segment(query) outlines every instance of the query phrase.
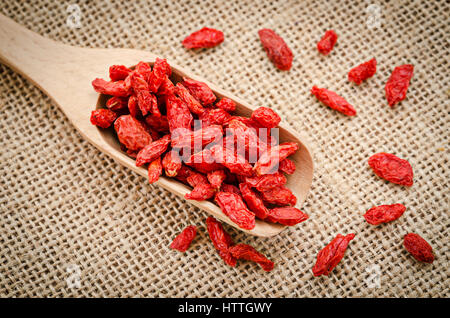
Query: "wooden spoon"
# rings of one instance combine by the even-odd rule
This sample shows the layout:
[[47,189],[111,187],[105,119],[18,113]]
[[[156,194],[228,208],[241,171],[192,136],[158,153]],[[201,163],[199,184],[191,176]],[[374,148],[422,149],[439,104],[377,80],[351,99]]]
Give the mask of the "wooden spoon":
[[[149,52],[127,49],[101,49],[79,48],[55,42],[30,31],[0,13],[0,61],[28,79],[52,99],[54,103],[58,105],[82,136],[101,151],[107,154],[120,163],[141,175],[147,177],[147,169],[140,167],[136,167],[134,160],[121,151],[116,137],[108,130],[101,130],[89,123],[91,111],[100,105],[101,101],[98,94],[93,90],[91,83],[94,78],[108,78],[108,70],[110,65],[119,64],[130,66],[136,65],[138,61],[145,61],[151,64],[155,61],[156,56]],[[288,177],[287,185],[298,198],[297,206],[301,206],[306,198],[312,182],[313,166],[311,155],[305,143],[296,132],[280,126],[279,133],[280,142],[291,141],[297,142],[301,148],[291,158],[295,163],[297,168],[295,173]],[[169,60],[175,81],[183,76],[201,81],[206,82],[219,98],[227,97],[235,101],[237,105],[236,114],[249,117],[254,107],[212,84],[180,67]],[[257,220],[255,228],[247,232],[254,235],[265,237],[276,235],[283,230],[285,226]],[[208,201],[190,201],[196,206],[208,212],[215,217],[233,226],[237,227],[228,217],[223,214],[218,206]],[[173,179],[162,177],[156,183],[171,192],[183,197],[191,189]]]

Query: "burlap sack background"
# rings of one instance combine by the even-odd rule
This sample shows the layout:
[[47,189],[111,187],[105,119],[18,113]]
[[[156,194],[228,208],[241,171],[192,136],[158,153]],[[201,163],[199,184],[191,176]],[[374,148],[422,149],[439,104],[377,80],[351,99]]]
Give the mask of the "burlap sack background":
[[[236,241],[249,243],[275,261],[277,267],[267,274],[254,264],[243,261],[235,268],[227,267],[218,256],[205,231],[205,213],[166,191],[148,184],[146,179],[119,165],[83,140],[57,107],[39,90],[5,66],[0,65],[1,114],[0,119],[0,296],[50,296],[246,297],[449,297],[449,224],[448,217],[449,139],[449,2],[419,1],[361,2],[243,1],[113,1],[9,1],[1,1],[0,12],[41,35],[68,44],[90,47],[126,47],[147,50],[168,58],[256,105],[273,107],[296,131],[308,133],[314,150],[315,174],[310,195],[302,209],[310,215],[309,220],[272,238],[250,237],[226,225]],[[411,161],[415,172],[414,185],[409,189],[382,181],[366,165],[369,155],[381,151],[391,152]],[[343,260],[329,277],[314,278],[311,271],[318,251],[337,234],[357,233]],[[273,28],[286,40],[296,57],[290,72],[277,71],[269,61],[258,40],[257,31],[264,27]],[[414,63],[415,73],[406,99],[394,109],[388,108],[384,95],[384,84],[393,68],[404,63]],[[308,92],[313,85],[331,88],[347,98],[359,110],[356,118],[348,118],[319,104]],[[224,31],[227,40],[218,47],[197,52],[185,50],[179,43],[186,35],[204,26],[215,27]],[[402,202],[408,209],[400,220],[378,227],[369,226],[361,217],[370,206]],[[403,236],[411,231],[421,234],[433,247],[437,260],[431,265],[418,264],[402,247]],[[373,57],[378,61],[377,74],[358,88],[345,78],[350,68]],[[188,252],[181,254],[167,247],[181,229],[190,224],[200,225],[199,235]],[[315,46],[325,30],[333,27],[339,35],[338,43],[331,55],[325,57],[318,53]],[[81,28],[69,28],[67,7],[77,3],[81,11]],[[371,277],[379,276],[379,285]]]

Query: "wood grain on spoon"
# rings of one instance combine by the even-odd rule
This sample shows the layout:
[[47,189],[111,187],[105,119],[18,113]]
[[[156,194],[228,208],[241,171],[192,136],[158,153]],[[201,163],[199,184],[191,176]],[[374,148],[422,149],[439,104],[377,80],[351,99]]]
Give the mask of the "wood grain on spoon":
[[[143,176],[147,177],[147,169],[140,167],[136,167],[134,160],[121,151],[118,142],[113,134],[99,129],[90,123],[90,112],[99,105],[99,95],[93,90],[91,83],[94,78],[107,78],[109,66],[115,64],[121,64],[129,66],[135,65],[140,61],[146,61],[153,65],[156,55],[143,51],[127,49],[101,49],[79,48],[55,42],[30,31],[8,18],[0,14],[0,61],[25,77],[50,97],[55,104],[59,106],[71,122],[85,139],[123,165]],[[310,190],[313,172],[313,165],[310,152],[304,140],[295,131],[285,128],[281,124],[279,131],[280,142],[291,141],[297,142],[301,148],[291,158],[295,163],[297,168],[294,174],[289,176],[287,185],[298,198],[297,206],[301,206]],[[235,101],[237,105],[236,114],[249,117],[255,107],[250,105],[222,89],[198,76],[190,73],[168,59],[168,63],[172,66],[173,78],[176,82],[182,77],[187,77],[207,83],[219,98],[226,97]],[[257,220],[255,228],[247,232],[254,235],[266,237],[275,235],[283,230],[285,226]],[[189,201],[194,205],[208,212],[215,217],[231,225],[237,227],[216,205],[208,201]],[[182,197],[192,189],[172,179],[161,177],[156,183],[169,191]]]

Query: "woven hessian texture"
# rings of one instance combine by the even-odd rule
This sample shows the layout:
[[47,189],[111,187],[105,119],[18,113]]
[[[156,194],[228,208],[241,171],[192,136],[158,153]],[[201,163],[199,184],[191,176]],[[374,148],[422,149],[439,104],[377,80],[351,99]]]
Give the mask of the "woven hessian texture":
[[[315,171],[311,192],[302,209],[310,215],[310,219],[271,238],[254,238],[226,225],[235,241],[252,244],[276,263],[274,270],[267,274],[253,262],[239,261],[236,269],[226,266],[214,249],[204,228],[207,214],[118,164],[82,139],[63,114],[41,91],[6,66],[0,65],[1,116],[0,121],[0,297],[98,297],[102,296],[199,297],[449,297],[449,201],[448,194],[449,164],[449,3],[445,1],[336,2],[272,1],[156,1],[152,3],[133,1],[9,1],[0,2],[1,13],[43,36],[74,46],[142,49],[170,59],[254,105],[273,107],[295,130],[308,134],[314,154]],[[376,177],[367,164],[368,156],[381,151],[393,153],[410,161],[415,171],[414,185],[407,189]],[[319,251],[339,233],[352,233],[356,234],[341,262],[328,277],[313,277],[311,270]],[[269,61],[258,39],[257,30],[270,27],[285,39],[294,54],[293,68],[288,72],[278,71]],[[406,63],[415,65],[414,75],[405,100],[392,109],[386,104],[384,85],[394,67]],[[184,50],[180,42],[185,36],[205,25],[225,31],[225,42],[215,48],[197,51]],[[349,118],[320,104],[309,92],[313,84],[336,91],[357,107],[357,117]],[[366,224],[362,214],[373,205],[404,203],[408,209],[399,220],[377,227]],[[409,232],[419,233],[432,245],[437,260],[431,265],[417,262],[403,249],[403,236]],[[379,66],[375,76],[358,87],[347,81],[347,72],[354,66],[375,56]],[[191,223],[199,226],[199,235],[185,254],[167,248],[175,235]],[[340,37],[331,55],[323,56],[316,51],[316,44],[325,31],[332,27]],[[70,28],[68,6],[77,2],[81,11],[80,28]]]

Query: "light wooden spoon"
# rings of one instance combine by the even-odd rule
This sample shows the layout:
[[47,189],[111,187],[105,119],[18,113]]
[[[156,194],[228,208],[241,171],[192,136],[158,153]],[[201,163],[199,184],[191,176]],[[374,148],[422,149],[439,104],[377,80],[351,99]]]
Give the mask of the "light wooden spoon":
[[[108,70],[110,65],[119,64],[130,66],[136,65],[138,61],[145,61],[151,64],[155,61],[156,56],[149,52],[127,49],[102,49],[80,48],[62,44],[45,38],[24,28],[12,20],[0,14],[0,61],[28,79],[52,99],[60,108],[85,139],[120,163],[141,175],[147,177],[147,169],[140,167],[136,167],[134,160],[121,151],[116,137],[111,133],[103,131],[94,126],[90,122],[90,114],[100,103],[99,95],[93,90],[91,83],[94,78],[108,78]],[[288,177],[287,185],[298,198],[297,206],[301,206],[306,198],[312,182],[313,166],[311,155],[305,143],[296,132],[281,126],[279,132],[280,142],[291,141],[297,142],[301,148],[291,158],[295,163],[297,168],[295,173]],[[187,77],[207,83],[219,98],[228,97],[237,103],[237,114],[249,117],[254,107],[212,84],[180,67],[168,60],[173,72],[175,81],[181,77]],[[257,220],[255,228],[247,232],[254,235],[265,237],[276,235],[283,230],[285,226]],[[196,206],[208,212],[215,217],[233,226],[237,227],[216,205],[208,201],[190,201]],[[183,197],[191,189],[173,179],[162,177],[156,183],[171,192]]]

